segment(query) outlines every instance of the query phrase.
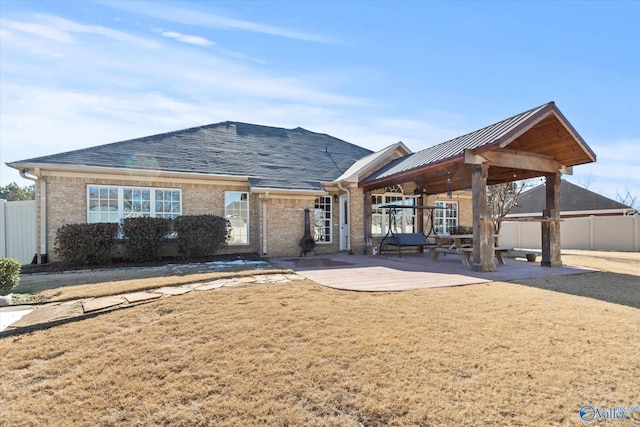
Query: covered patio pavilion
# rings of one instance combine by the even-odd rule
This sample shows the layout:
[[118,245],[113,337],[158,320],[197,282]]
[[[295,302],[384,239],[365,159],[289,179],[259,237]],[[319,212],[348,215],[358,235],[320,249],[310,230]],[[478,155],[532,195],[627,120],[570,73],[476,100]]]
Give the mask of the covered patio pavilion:
[[572,167],[596,161],[596,155],[560,111],[553,101],[484,128],[395,160],[360,183],[366,199],[373,190],[387,186],[412,182],[416,183],[422,194],[438,194],[450,191],[471,189],[473,209],[473,257],[472,270],[480,272],[496,272],[494,256],[494,232],[493,221],[487,207],[487,185],[497,184],[538,177],[546,177],[546,207],[540,220],[542,237],[542,267],[562,267],[561,253],[559,191],[562,173],[572,173]]

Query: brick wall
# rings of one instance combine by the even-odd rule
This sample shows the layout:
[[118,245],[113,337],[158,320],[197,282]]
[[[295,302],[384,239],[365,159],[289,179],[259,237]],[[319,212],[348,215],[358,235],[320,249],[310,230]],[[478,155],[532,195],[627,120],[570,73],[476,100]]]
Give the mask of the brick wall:
[[[182,215],[212,214],[224,217],[224,191],[249,191],[249,187],[244,185],[229,185],[198,183],[157,183],[139,180],[45,176],[47,191],[47,253],[49,261],[57,261],[54,246],[57,229],[66,224],[87,222],[87,185],[135,186],[151,188],[178,188],[182,190]],[[249,194],[249,223],[250,233],[248,245],[231,245],[220,253],[254,253],[263,254],[263,210],[266,205],[267,221],[267,256],[297,256],[300,252],[299,242],[304,232],[304,208],[310,208],[312,224],[315,196],[306,196],[301,198],[293,196],[279,197],[271,195],[265,202],[259,194]],[[339,205],[332,200],[332,243],[318,243],[315,249],[317,253],[339,251]],[[40,187],[36,185],[36,200],[40,201]],[[362,209],[355,208],[354,212],[359,213]],[[38,207],[38,222],[40,212]]]
[[[266,200],[260,199],[260,219],[266,210],[267,253],[264,254],[263,237],[264,228],[261,226],[256,228],[260,239],[260,253],[267,256],[298,256],[301,251],[299,243],[304,234],[304,208],[310,208],[311,233],[313,234],[313,229],[315,197],[296,198],[290,197],[280,197],[276,195],[271,195]],[[318,253],[327,253],[339,251],[339,205],[332,200],[332,239],[331,243],[316,243],[314,250]]]
[[[163,182],[159,183],[137,180],[85,178],[50,176],[45,176],[47,204],[46,216],[47,222],[47,254],[50,261],[57,261],[54,246],[57,229],[66,224],[87,222],[87,186],[94,184],[100,185],[133,186],[156,188],[177,188],[182,189],[182,210],[183,215],[211,214],[224,216],[224,191],[249,191],[248,186],[236,185],[224,187],[217,185],[210,185],[197,183],[175,184]],[[251,199],[250,202],[250,220],[251,228],[250,245],[232,246],[225,249],[222,253],[230,253],[257,252],[257,233],[252,225],[256,220]],[[36,184],[36,199],[40,202],[40,189]],[[38,207],[38,221],[40,221],[40,211]],[[38,239],[40,239],[40,227],[38,227]]]

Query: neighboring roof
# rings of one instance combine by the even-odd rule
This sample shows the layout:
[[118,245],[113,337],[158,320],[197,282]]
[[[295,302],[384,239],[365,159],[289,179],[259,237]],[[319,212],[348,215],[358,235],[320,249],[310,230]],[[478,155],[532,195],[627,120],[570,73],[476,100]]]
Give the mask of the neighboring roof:
[[360,179],[362,174],[373,171],[377,164],[389,158],[393,159],[413,153],[402,142],[398,142],[356,161],[348,170],[335,180],[335,182],[347,181],[352,182],[358,182]]
[[[560,189],[560,212],[615,210],[633,210],[632,208],[623,204],[573,184],[565,180],[561,180]],[[546,185],[542,184],[521,194],[516,205],[512,209],[511,214],[541,214],[546,205]]]
[[80,173],[83,166],[112,168],[129,169],[250,177],[252,185],[268,188],[314,190],[323,189],[319,182],[330,182],[342,174],[357,160],[373,152],[325,134],[312,132],[301,128],[287,129],[235,122],[223,122],[83,149],[10,163],[12,167],[39,167],[67,165],[77,166]]
[[[553,102],[545,104],[478,130],[425,149],[397,160],[364,179],[365,186],[377,184],[384,185],[389,181],[411,180],[421,173],[434,171],[438,167],[449,167],[453,165],[464,165],[464,156],[466,150],[480,156],[487,151],[509,149],[555,160],[564,166],[572,166],[595,161],[596,155],[589,147],[557,108]],[[503,170],[500,180],[515,173]],[[466,178],[460,182],[467,183]]]

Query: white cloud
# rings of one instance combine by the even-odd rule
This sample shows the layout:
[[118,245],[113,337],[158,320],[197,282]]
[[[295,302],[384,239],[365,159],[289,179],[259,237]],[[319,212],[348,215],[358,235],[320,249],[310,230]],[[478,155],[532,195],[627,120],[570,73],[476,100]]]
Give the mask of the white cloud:
[[98,35],[122,42],[130,43],[145,48],[155,48],[159,46],[156,42],[120,31],[114,30],[103,26],[87,25],[82,24],[55,16],[48,15],[44,15],[39,18],[57,31],[69,33],[76,33],[93,34]]
[[159,30],[160,34],[164,37],[174,39],[181,42],[194,45],[207,47],[215,45],[215,43],[203,37],[192,35],[186,35],[178,32],[172,31],[165,31]]
[[189,25],[194,25],[211,28],[230,30],[240,30],[300,40],[319,43],[329,43],[334,44],[339,42],[336,38],[328,36],[293,30],[225,16],[197,10],[171,6],[163,3],[157,2],[151,7],[143,2],[121,2],[105,1],[100,3],[106,6],[170,22],[174,22]]
[[28,22],[24,22],[6,19],[0,19],[0,25],[3,29],[3,31],[12,30],[30,34],[47,39],[63,43],[69,43],[74,39],[66,32],[50,26]]

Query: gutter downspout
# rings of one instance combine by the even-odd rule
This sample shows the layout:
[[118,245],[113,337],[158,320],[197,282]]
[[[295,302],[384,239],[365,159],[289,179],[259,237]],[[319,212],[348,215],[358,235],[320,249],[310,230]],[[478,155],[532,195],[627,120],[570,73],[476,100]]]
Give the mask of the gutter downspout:
[[337,185],[340,190],[346,193],[347,197],[347,207],[348,205],[347,212],[346,211],[347,217],[348,235],[347,248],[350,254],[352,253],[351,246],[351,195],[349,190],[343,187],[341,182],[338,182]]
[[263,209],[262,210],[262,230],[263,250],[262,248],[263,255],[267,255],[267,241],[268,243],[267,234],[267,201],[269,198],[269,193],[268,191],[264,193],[262,204]]
[[36,186],[39,182],[40,189],[40,198],[39,202],[40,210],[40,248],[36,253],[37,264],[43,264],[43,255],[46,256],[47,248],[46,221],[46,185],[45,181],[40,179],[41,178],[40,169],[35,167],[33,176],[28,176],[30,170],[26,168],[20,170],[19,173],[22,178],[33,181]]

